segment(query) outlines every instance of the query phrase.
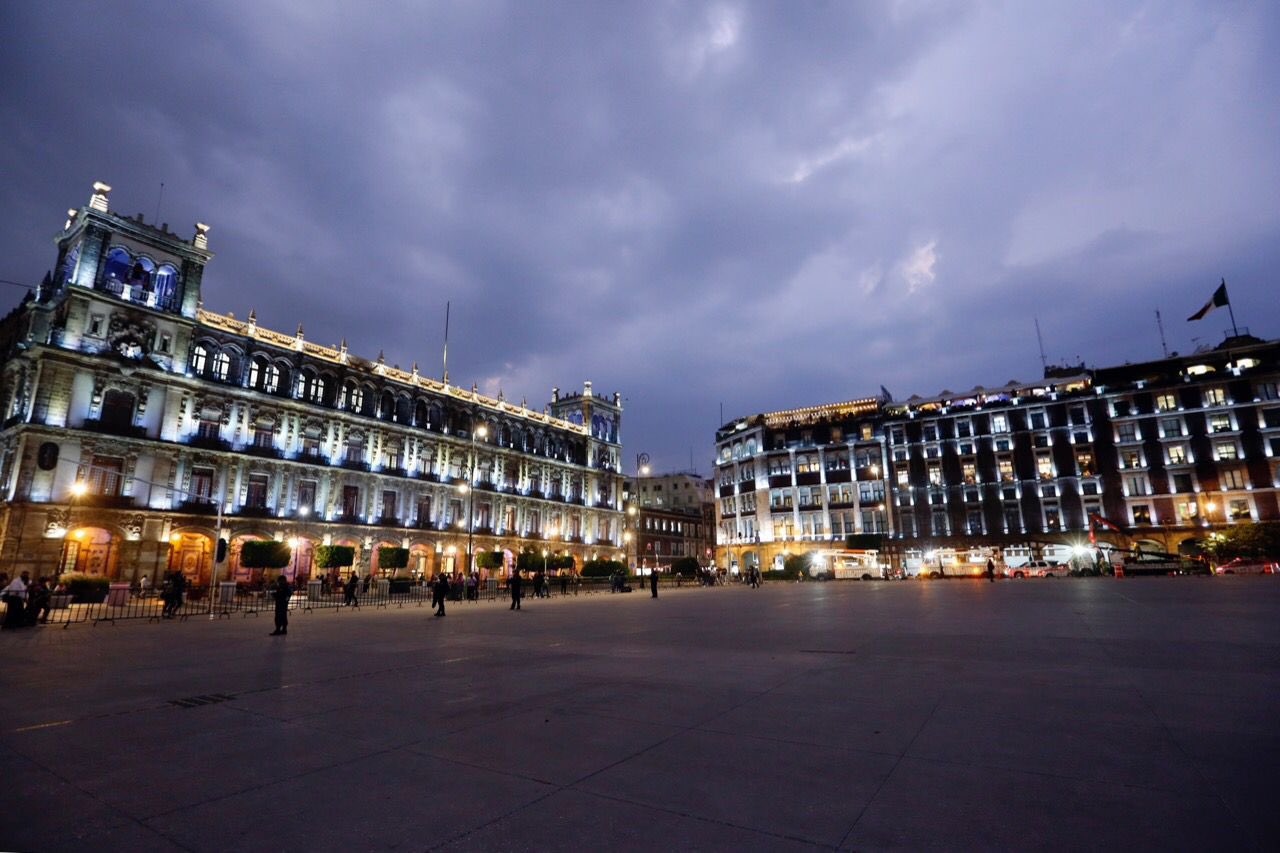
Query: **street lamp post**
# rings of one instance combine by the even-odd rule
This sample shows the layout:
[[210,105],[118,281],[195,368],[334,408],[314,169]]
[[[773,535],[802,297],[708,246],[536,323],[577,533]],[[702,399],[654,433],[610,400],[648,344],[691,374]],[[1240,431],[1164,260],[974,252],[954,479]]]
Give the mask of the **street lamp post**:
[[86,494],[87,486],[85,482],[77,479],[70,487],[70,498],[61,554],[58,567],[58,574],[62,573],[66,564],[68,547],[67,537],[73,537],[73,531],[74,511],[77,499]]
[[474,520],[473,515],[475,483],[476,455],[476,437],[483,439],[487,437],[487,427],[482,424],[471,431],[471,451],[470,468],[467,487],[468,491],[467,534],[466,564],[464,568],[464,577],[469,576],[472,570],[473,556],[473,540]]
[[[628,515],[631,519],[635,544],[634,559],[637,564],[643,559],[640,551],[639,540],[639,524],[638,515],[640,478],[649,476],[650,470],[650,457],[648,453],[642,452],[636,455],[635,476],[635,485],[627,511]],[[636,565],[637,577],[643,577],[642,566]]]

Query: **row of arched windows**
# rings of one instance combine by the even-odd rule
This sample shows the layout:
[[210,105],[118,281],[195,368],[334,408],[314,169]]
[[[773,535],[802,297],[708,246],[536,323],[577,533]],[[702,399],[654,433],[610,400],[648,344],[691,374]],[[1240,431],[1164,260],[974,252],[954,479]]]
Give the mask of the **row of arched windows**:
[[125,287],[136,288],[140,294],[154,294],[156,304],[170,308],[175,300],[178,278],[178,270],[170,263],[157,263],[145,254],[132,255],[125,247],[116,245],[109,248],[103,260],[102,277],[104,287],[113,292],[118,292]]
[[[211,341],[200,341],[192,349],[189,372],[193,375],[222,382],[246,383],[249,388],[273,395],[291,395],[298,399],[400,424],[467,435],[474,419],[464,413],[443,405],[437,400],[412,399],[407,393],[379,392],[372,384],[349,379],[339,387],[333,377],[306,365],[291,379],[291,367],[285,360],[272,360],[261,354],[249,357],[246,380],[240,378],[244,355],[235,346],[221,346]],[[516,424],[481,417],[473,426],[486,426],[484,442],[586,465],[585,443],[538,430],[524,429]]]

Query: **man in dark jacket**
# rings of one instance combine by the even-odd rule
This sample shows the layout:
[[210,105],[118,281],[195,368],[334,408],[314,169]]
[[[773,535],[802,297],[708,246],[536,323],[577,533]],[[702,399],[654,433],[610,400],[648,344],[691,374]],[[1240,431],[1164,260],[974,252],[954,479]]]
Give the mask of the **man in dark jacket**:
[[445,605],[449,594],[450,586],[447,573],[441,572],[437,577],[434,585],[433,594],[433,603],[436,607],[435,616],[445,616]]
[[509,587],[511,595],[511,610],[521,610],[522,584],[520,572],[516,569],[509,580]]
[[358,606],[357,594],[357,590],[359,582],[359,577],[357,573],[353,571],[346,582],[344,588],[344,606]]
[[658,596],[658,571],[656,566],[651,573],[650,577],[651,597],[656,599]]
[[287,577],[282,573],[277,579],[274,593],[275,609],[275,629],[270,636],[287,634],[288,617],[287,613],[290,599],[292,594],[292,587]]

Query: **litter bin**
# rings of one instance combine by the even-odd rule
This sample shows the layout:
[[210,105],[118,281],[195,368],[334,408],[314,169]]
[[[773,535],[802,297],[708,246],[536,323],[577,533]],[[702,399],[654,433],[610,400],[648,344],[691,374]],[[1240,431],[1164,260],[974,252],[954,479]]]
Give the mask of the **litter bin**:
[[374,595],[374,601],[386,602],[389,598],[390,588],[390,579],[380,577],[375,579],[371,591]]
[[236,581],[219,581],[216,602],[220,605],[228,606],[232,604],[234,600],[236,589]]
[[313,578],[307,581],[307,600],[312,601],[317,601],[321,600],[322,596],[323,583],[321,579],[317,578]]

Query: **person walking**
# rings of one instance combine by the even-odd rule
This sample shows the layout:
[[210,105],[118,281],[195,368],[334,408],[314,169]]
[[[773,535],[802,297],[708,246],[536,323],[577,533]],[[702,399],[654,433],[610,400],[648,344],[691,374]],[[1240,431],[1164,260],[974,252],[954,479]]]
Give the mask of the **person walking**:
[[655,565],[655,569],[651,572],[650,577],[651,597],[656,599],[658,596],[658,571]]
[[13,579],[0,593],[7,607],[2,627],[4,629],[15,629],[23,626],[25,618],[25,608],[28,596],[29,571],[22,571],[19,576]]
[[163,618],[171,619],[175,618],[183,603],[183,595],[186,583],[185,577],[179,569],[170,572],[165,592],[164,607],[162,613]]
[[141,578],[139,584],[139,594],[141,598],[145,598],[149,597],[151,589],[151,581],[148,575],[144,574]]
[[519,570],[514,570],[509,580],[509,586],[511,597],[511,605],[509,609],[514,610],[521,610],[522,584],[522,579]]
[[30,586],[28,592],[29,596],[26,611],[26,621],[28,625],[42,624],[46,623],[51,609],[51,591],[47,577],[38,577]]
[[446,615],[445,608],[450,589],[450,585],[448,575],[442,572],[437,577],[433,591],[433,602],[436,606],[435,616],[440,617]]
[[359,581],[359,577],[357,573],[353,571],[349,577],[344,587],[344,606],[358,606],[357,591]]
[[989,557],[986,564],[986,574],[988,581],[992,583],[994,582],[995,568],[993,559]]
[[275,607],[275,629],[269,636],[287,635],[289,602],[293,591],[289,580],[282,572],[277,579],[274,595]]

